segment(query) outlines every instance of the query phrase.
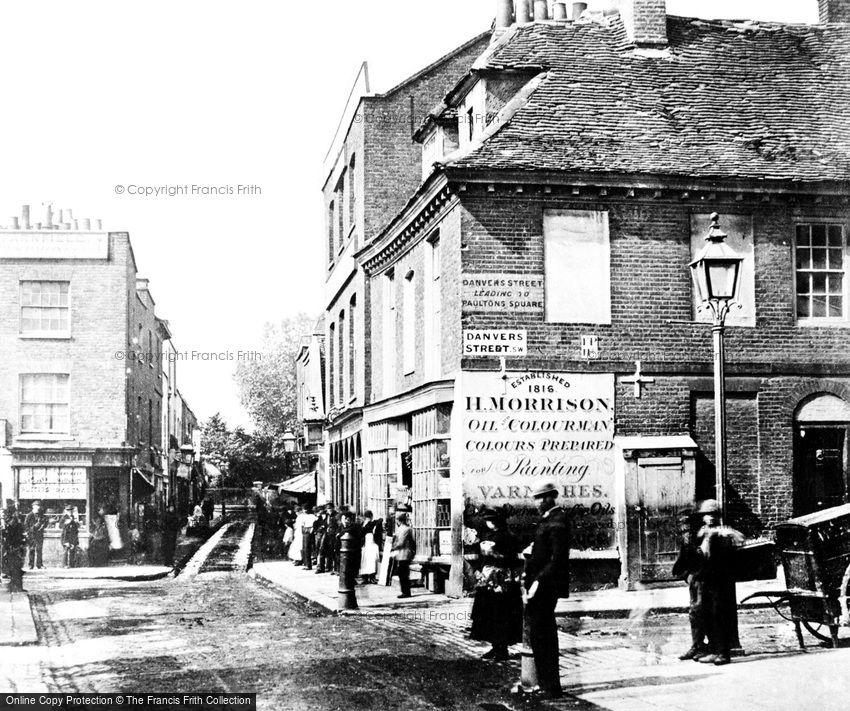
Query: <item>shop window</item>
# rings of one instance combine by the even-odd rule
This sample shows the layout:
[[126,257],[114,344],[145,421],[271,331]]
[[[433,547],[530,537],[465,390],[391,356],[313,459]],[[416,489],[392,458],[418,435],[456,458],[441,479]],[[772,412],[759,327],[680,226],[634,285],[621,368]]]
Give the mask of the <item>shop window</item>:
[[607,212],[575,210],[549,209],[544,211],[545,305],[545,320],[549,323],[572,323],[611,324],[610,242]]
[[21,281],[20,286],[21,310],[20,331],[22,335],[35,335],[66,336],[70,334],[69,282],[51,281]]
[[800,321],[846,321],[847,286],[845,276],[846,252],[846,241],[843,226],[835,224],[811,223],[797,225],[795,245],[796,269],[796,315]]
[[33,501],[37,500],[41,501],[43,510],[48,519],[48,530],[58,530],[65,505],[70,505],[76,509],[81,526],[85,526],[87,519],[86,491],[87,485],[87,471],[85,467],[19,467],[17,471],[18,477],[18,489],[19,511],[30,512]]
[[49,433],[68,434],[70,429],[69,416],[69,375],[50,373],[46,374],[21,374],[20,413],[20,427],[22,433]]

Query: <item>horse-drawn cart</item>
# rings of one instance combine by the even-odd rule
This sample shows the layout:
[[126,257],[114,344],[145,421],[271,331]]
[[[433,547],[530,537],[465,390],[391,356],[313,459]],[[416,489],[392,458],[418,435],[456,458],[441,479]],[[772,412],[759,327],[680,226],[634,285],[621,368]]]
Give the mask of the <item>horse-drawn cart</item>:
[[801,625],[816,637],[837,647],[840,626],[850,626],[850,503],[789,520],[776,528],[776,543],[784,570],[787,590],[781,591],[761,591],[747,597],[743,602],[754,597],[767,597],[780,614],[794,623],[800,648],[804,647]]

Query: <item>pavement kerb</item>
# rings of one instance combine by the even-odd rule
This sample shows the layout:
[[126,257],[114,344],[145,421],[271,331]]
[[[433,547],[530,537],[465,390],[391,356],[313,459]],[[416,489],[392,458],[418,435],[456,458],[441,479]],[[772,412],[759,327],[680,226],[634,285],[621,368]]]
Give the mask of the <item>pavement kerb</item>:
[[252,567],[247,572],[248,575],[263,587],[289,598],[294,599],[314,612],[324,615],[355,614],[362,613],[362,610],[350,611],[341,611],[329,607],[320,602],[290,588],[285,587],[258,572]]
[[[27,592],[19,592],[11,593],[4,590],[0,596],[5,607],[6,595],[9,596],[8,618],[4,622],[2,632],[9,635],[8,639],[0,637],[0,647],[13,646],[26,646],[40,644],[31,600]],[[13,611],[14,607],[22,608],[26,605],[26,613],[21,610]],[[8,620],[8,632],[5,628]]]

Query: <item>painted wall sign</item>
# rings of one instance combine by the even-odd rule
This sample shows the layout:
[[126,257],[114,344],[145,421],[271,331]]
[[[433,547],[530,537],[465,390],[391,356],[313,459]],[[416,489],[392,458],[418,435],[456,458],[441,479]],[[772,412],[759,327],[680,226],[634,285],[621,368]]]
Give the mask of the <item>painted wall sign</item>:
[[7,259],[98,259],[103,260],[108,258],[108,233],[91,233],[81,234],[62,231],[48,232],[37,232],[0,234],[0,258]]
[[508,372],[505,380],[499,372],[477,372],[463,371],[454,411],[461,418],[458,447],[462,450],[462,479],[464,498],[475,505],[534,507],[533,490],[538,484],[551,481],[558,487],[560,504],[572,513],[574,528],[582,529],[580,547],[608,548],[614,544],[614,421],[615,383],[613,374],[582,374],[558,372]]
[[517,312],[542,312],[544,308],[544,276],[540,274],[496,273],[470,273],[462,275],[462,311],[467,312],[502,313],[506,311]]
[[463,330],[463,357],[500,357],[523,356],[527,355],[527,330]]

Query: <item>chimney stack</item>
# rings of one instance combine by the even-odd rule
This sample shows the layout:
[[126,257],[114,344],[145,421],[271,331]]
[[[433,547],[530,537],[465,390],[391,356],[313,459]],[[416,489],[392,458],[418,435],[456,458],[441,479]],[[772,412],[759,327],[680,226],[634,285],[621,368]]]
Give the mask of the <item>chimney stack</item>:
[[555,2],[553,6],[553,20],[567,20],[567,13],[566,2]]
[[11,222],[10,229],[15,230],[19,230],[20,228],[19,223],[19,219],[16,215],[11,217]]
[[579,19],[584,11],[588,9],[588,4],[585,2],[574,2],[572,5],[572,19],[575,21]]
[[534,0],[534,21],[537,22],[549,20],[548,11],[548,0]]
[[819,14],[819,19],[821,23],[843,22],[844,23],[850,22],[850,0],[818,0]]
[[510,27],[513,22],[513,0],[497,0],[497,5],[495,25],[496,29],[504,29]]
[[667,30],[666,0],[623,0],[620,4],[620,13],[623,20],[628,37],[636,46],[644,48],[664,48],[668,43]]
[[30,216],[30,205],[22,205],[22,229],[27,230],[31,229]]

